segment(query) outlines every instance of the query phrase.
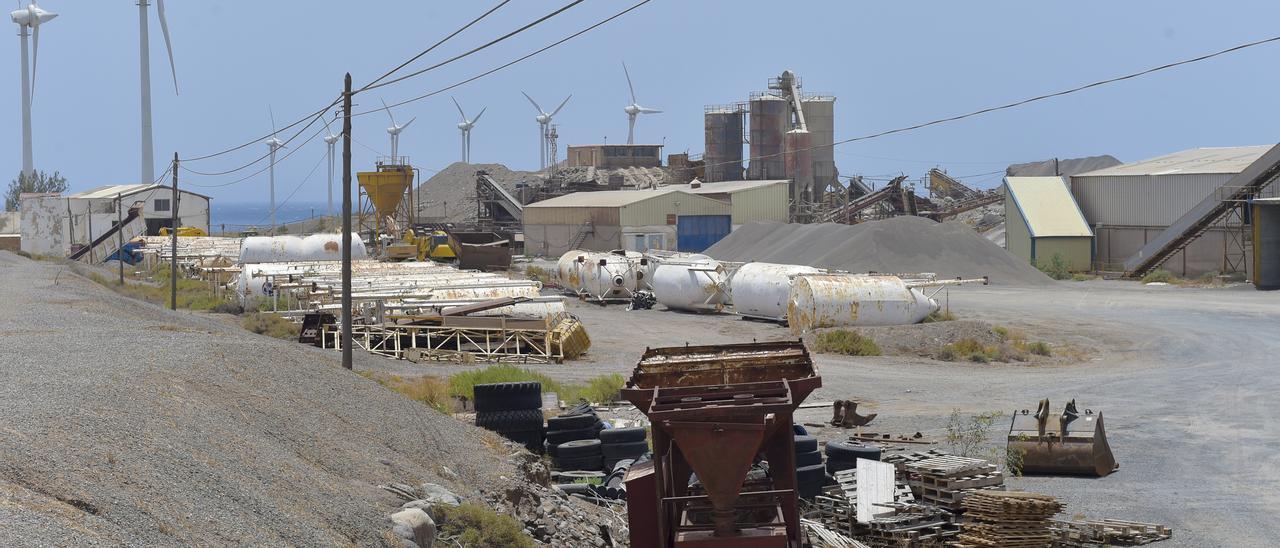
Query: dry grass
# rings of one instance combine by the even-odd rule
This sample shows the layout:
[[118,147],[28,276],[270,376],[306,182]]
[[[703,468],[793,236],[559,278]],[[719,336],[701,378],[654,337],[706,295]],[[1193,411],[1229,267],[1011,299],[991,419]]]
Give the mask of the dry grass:
[[298,340],[300,326],[277,314],[257,312],[245,315],[241,322],[243,328],[251,332],[285,340]]
[[882,355],[882,351],[873,339],[861,335],[853,331],[845,330],[832,330],[819,333],[815,339],[813,348],[818,353],[834,353],[855,356],[877,356]]
[[367,371],[361,371],[361,375],[377,382],[382,385],[411,399],[429,406],[443,413],[450,413],[453,409],[453,401],[449,394],[449,384],[442,378],[431,376],[414,377],[406,379],[400,376]]
[[949,310],[939,310],[929,314],[921,323],[931,323],[949,321],[953,321],[958,318]]
[[536,545],[530,537],[524,533],[523,525],[513,517],[498,513],[486,507],[474,504],[465,503],[458,506],[436,505],[431,508],[431,516],[438,523],[440,537],[449,539],[454,544],[461,546],[519,548],[532,548]]
[[538,281],[545,285],[549,284],[552,279],[550,272],[543,268],[535,265],[530,265],[525,269],[525,273],[529,279]]
[[561,383],[542,373],[508,364],[501,364],[487,367],[483,369],[455,374],[449,380],[449,395],[474,399],[474,385],[508,382],[520,382],[535,381],[541,384],[543,393],[555,392],[562,401],[573,402],[583,399],[589,402],[609,402],[616,401],[620,390],[625,383],[625,379],[622,375],[615,373],[593,378],[582,384]]

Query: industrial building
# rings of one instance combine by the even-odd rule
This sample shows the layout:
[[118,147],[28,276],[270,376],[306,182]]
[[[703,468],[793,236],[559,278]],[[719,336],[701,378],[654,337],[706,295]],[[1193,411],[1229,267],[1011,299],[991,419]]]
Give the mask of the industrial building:
[[688,184],[667,187],[729,203],[731,207],[731,222],[733,230],[748,222],[767,221],[785,223],[790,221],[790,212],[788,200],[790,180],[762,180],[760,181],[729,181],[710,183],[695,181]]
[[567,167],[592,167],[606,169],[637,167],[661,167],[661,145],[645,144],[631,144],[605,145],[574,145],[568,147]]
[[1093,234],[1062,177],[1005,177],[1006,247],[1010,253],[1034,265],[1047,264],[1056,256],[1065,262],[1070,272],[1091,271],[1093,259]]
[[[1191,149],[1141,161],[1078,174],[1071,177],[1071,192],[1095,235],[1095,268],[1105,271],[1122,271],[1124,262],[1196,205],[1215,193],[1224,191],[1220,188],[1269,150],[1270,145]],[[1235,244],[1243,240],[1243,226],[1238,218],[1219,222],[1164,262],[1162,268],[1180,276],[1192,277],[1215,272],[1245,272],[1243,251]],[[1264,189],[1263,196],[1276,196],[1277,187]]]
[[731,226],[732,207],[730,203],[676,189],[665,188],[656,190],[618,190],[575,193],[525,205],[523,216],[526,253],[532,255],[557,256],[571,249],[582,249],[602,251],[621,249],[640,251],[651,249],[689,251],[701,251],[729,233]]
[[1253,256],[1251,279],[1258,290],[1280,290],[1280,198],[1262,198],[1251,201]]
[[[21,224],[21,249],[30,253],[62,256],[112,231],[119,219],[128,217],[128,211],[137,206],[140,212],[133,221],[127,223],[124,229],[125,240],[140,235],[156,235],[161,228],[172,226],[172,187],[158,184],[126,184],[104,186],[66,196],[43,194],[24,195],[20,201]],[[208,232],[210,227],[210,197],[179,189],[178,226],[196,227]]]

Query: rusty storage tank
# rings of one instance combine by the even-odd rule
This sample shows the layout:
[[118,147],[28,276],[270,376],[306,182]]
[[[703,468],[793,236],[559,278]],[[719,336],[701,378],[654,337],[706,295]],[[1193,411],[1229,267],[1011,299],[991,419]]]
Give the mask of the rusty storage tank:
[[788,100],[778,96],[766,94],[753,94],[749,105],[750,135],[750,157],[748,169],[748,180],[787,179],[785,168],[784,149],[784,134],[790,129],[790,109]]
[[566,292],[577,293],[582,288],[582,268],[584,257],[590,252],[581,250],[570,250],[562,255],[557,264],[557,277],[560,284]]
[[792,283],[792,277],[801,274],[812,274],[823,273],[821,269],[807,266],[756,262],[742,264],[729,279],[730,297],[735,312],[745,317],[775,321],[786,321]]
[[835,97],[828,95],[806,95],[801,104],[810,138],[811,154],[815,194],[812,201],[821,201],[823,190],[836,181],[837,175],[834,157],[834,107]]
[[710,182],[743,180],[743,153],[745,108],[740,105],[731,106],[707,106],[704,112],[705,140],[704,167],[704,182]]
[[807,131],[797,129],[787,132],[785,136],[785,150],[786,178],[793,180],[790,194],[792,199],[803,198],[808,201],[814,201],[813,182],[814,184],[812,155],[810,150],[811,134]]
[[580,293],[589,300],[606,301],[629,301],[638,289],[636,272],[627,256],[611,253],[586,253],[582,265],[582,285]]
[[706,259],[690,261],[666,261],[658,267],[653,278],[653,289],[657,301],[669,309],[699,312],[720,312],[729,301],[727,271],[718,261]]
[[902,279],[895,276],[879,276],[836,274],[806,274],[794,277],[788,304],[788,323],[793,333],[800,334],[823,327],[901,325],[918,323],[931,313],[939,309],[938,303],[921,292],[908,286]]

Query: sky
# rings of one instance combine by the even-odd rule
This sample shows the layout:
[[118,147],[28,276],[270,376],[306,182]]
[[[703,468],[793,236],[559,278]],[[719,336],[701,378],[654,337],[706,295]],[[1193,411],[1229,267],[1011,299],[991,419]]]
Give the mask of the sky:
[[[787,68],[801,76],[806,91],[836,95],[836,140],[870,134],[1067,88],[1277,35],[1280,3],[1163,1],[811,2],[654,0],[625,16],[521,63],[439,95],[393,109],[398,122],[418,118],[401,136],[399,150],[427,175],[460,159],[459,115],[448,97],[454,96],[471,116],[488,107],[472,134],[472,161],[525,169],[538,168],[536,112],[520,93],[524,90],[549,111],[568,94],[574,95],[557,118],[561,152],[570,144],[626,141],[628,94],[621,63],[628,63],[640,104],[665,111],[639,119],[636,142],[664,143],[666,152],[703,152],[703,105],[741,101]],[[181,92],[175,95],[154,6],[150,17],[156,174],[163,172],[174,152],[188,159],[263,138],[272,131],[271,111],[279,127],[315,111],[337,96],[347,71],[358,87],[421,51],[499,1],[470,2],[279,0],[271,2],[169,2],[166,6]],[[1144,77],[971,119],[837,147],[835,157],[841,175],[918,177],[936,165],[981,187],[995,186],[1008,163],[1106,154],[1128,162],[1195,147],[1277,143],[1274,89],[1280,88],[1279,42]],[[139,181],[138,8],[127,0],[46,0],[39,5],[60,15],[42,28],[33,113],[36,168],[64,173],[74,190]],[[513,38],[421,76],[356,96],[356,113],[437,90],[510,61],[624,9],[636,0],[589,0]],[[325,144],[310,131],[289,144],[292,155],[276,164],[277,197],[316,203],[326,198]],[[569,0],[515,0],[405,70],[421,68],[463,52],[552,11]],[[9,38],[8,70],[0,70],[0,94],[7,98],[0,138],[0,172],[16,175],[21,166],[19,42]],[[181,172],[180,184],[227,203],[267,201],[267,172],[230,184],[266,166],[264,162],[222,177]],[[371,169],[376,157],[390,152],[384,112],[354,118],[353,171]],[[211,174],[239,167],[266,153],[266,144],[256,143],[230,154],[182,165]]]

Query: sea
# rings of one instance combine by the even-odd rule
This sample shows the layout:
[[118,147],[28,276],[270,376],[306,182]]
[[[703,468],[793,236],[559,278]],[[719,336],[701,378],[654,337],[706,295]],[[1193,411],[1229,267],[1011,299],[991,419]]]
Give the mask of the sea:
[[[266,202],[227,202],[219,200],[211,200],[211,230],[216,233],[229,231],[234,232],[253,227],[264,229],[269,227],[270,208]],[[277,206],[277,223],[284,225],[327,215],[327,202],[323,201],[310,202],[302,201],[291,201]],[[335,208],[340,205],[335,202]]]

